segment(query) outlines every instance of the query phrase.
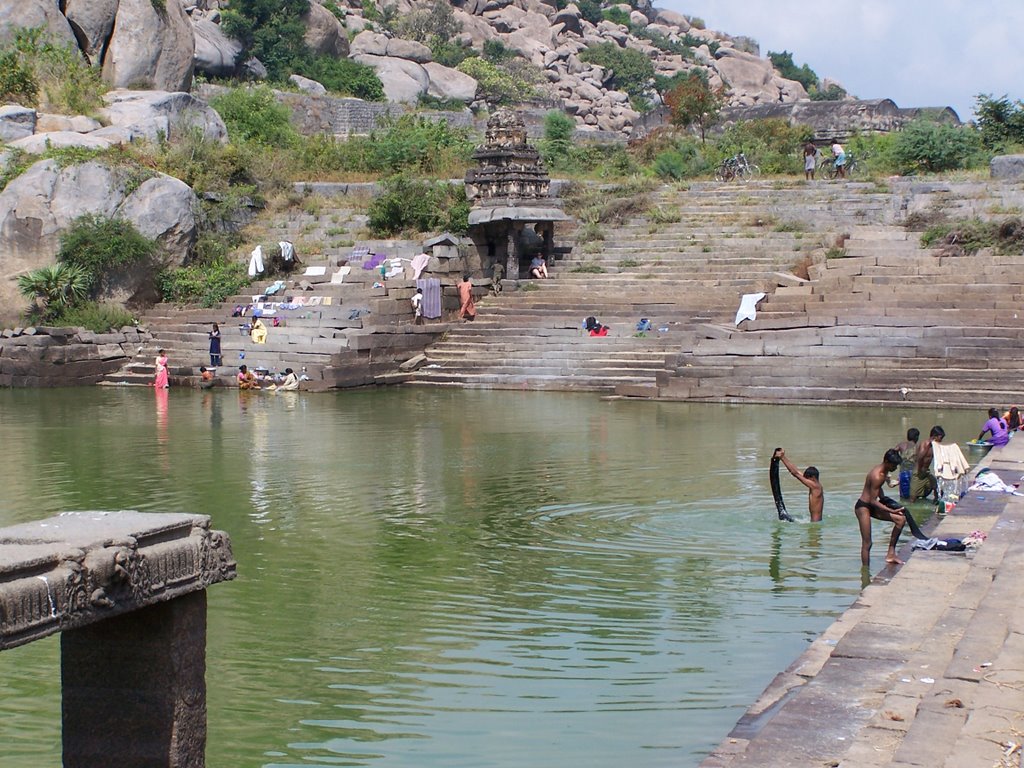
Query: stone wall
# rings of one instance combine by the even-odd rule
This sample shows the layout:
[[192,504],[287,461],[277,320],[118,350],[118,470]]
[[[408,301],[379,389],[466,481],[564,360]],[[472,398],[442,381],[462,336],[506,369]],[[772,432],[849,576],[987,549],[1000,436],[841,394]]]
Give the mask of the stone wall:
[[95,384],[105,375],[116,371],[128,362],[142,343],[150,339],[148,332],[126,327],[116,332],[100,334],[80,328],[31,327],[26,329],[6,329],[0,333],[0,387],[50,387]]

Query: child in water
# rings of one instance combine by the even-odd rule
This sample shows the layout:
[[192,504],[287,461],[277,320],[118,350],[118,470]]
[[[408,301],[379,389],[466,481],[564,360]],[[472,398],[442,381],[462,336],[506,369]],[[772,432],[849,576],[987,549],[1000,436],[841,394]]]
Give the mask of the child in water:
[[823,515],[823,489],[819,479],[820,475],[817,468],[810,466],[802,472],[786,457],[784,449],[778,447],[772,457],[780,459],[790,473],[804,485],[808,488],[808,495],[809,513],[811,522],[821,522]]

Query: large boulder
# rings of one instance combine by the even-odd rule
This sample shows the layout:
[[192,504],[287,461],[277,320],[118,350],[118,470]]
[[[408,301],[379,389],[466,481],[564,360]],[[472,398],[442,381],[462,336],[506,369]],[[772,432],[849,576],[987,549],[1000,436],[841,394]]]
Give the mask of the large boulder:
[[436,98],[448,100],[457,100],[468,104],[475,100],[478,87],[478,83],[474,78],[459,71],[434,62],[430,62],[422,65],[429,78],[428,94]]
[[311,0],[308,11],[304,18],[306,28],[304,36],[304,43],[316,54],[342,58],[347,57],[349,53],[349,45],[345,29],[334,13],[318,3]]
[[42,160],[32,165],[0,192],[0,276],[0,319],[11,320],[26,303],[17,290],[17,276],[54,262],[62,232],[78,217],[88,214],[124,218],[148,236],[158,239],[162,246],[159,265],[149,264],[136,270],[135,282],[116,280],[116,289],[107,296],[121,301],[148,289],[155,266],[184,264],[194,245],[197,223],[198,202],[190,188],[179,180],[159,175],[146,181],[130,194],[126,194],[126,182],[117,171],[95,161],[62,168],[53,160]]
[[160,7],[151,0],[120,0],[114,29],[103,64],[103,78],[117,89],[144,85],[165,91],[185,91],[191,86],[195,43],[192,25],[179,0],[164,0]]
[[1024,177],[1024,155],[1006,155],[993,157],[990,163],[990,174],[991,178],[1000,179],[1019,179]]
[[350,56],[354,58],[361,55],[386,56],[389,39],[385,35],[369,30],[365,30],[355,36],[350,43]]
[[116,143],[108,137],[79,133],[71,131],[54,131],[45,133],[38,133],[8,143],[9,147],[31,154],[41,154],[50,149],[59,149],[72,148],[106,150]]
[[18,29],[27,28],[42,28],[47,37],[61,44],[77,47],[77,41],[71,27],[54,0],[4,0],[0,5],[0,42],[12,41]]
[[714,62],[714,67],[721,79],[729,84],[733,98],[741,103],[751,103],[779,101],[779,89],[771,85],[776,74],[769,60],[734,49],[722,48],[716,53],[718,57]]
[[242,49],[241,44],[225,35],[220,26],[205,18],[194,18],[192,23],[195,40],[194,61],[195,70],[204,74],[215,77],[226,77],[235,72]]
[[422,64],[432,61],[432,54],[429,47],[416,41],[395,38],[389,40],[387,44],[386,55],[390,57],[407,59]]
[[90,62],[97,64],[101,62],[113,29],[118,8],[118,0],[64,0],[64,14],[76,36],[82,51]]
[[13,104],[0,106],[0,142],[5,142],[17,140],[30,136],[34,133],[37,120],[37,112],[33,109]]
[[207,139],[224,142],[227,138],[227,129],[222,119],[207,103],[184,92],[114,90],[104,96],[107,106],[98,112],[110,126],[94,133],[98,135],[130,135],[132,139],[141,138],[156,142],[162,136],[168,139],[174,139],[193,129],[199,129]]
[[374,69],[382,84],[387,101],[403,103],[416,103],[422,93],[426,93],[430,84],[429,76],[423,66],[411,60],[364,54],[350,57],[358,63],[370,66]]

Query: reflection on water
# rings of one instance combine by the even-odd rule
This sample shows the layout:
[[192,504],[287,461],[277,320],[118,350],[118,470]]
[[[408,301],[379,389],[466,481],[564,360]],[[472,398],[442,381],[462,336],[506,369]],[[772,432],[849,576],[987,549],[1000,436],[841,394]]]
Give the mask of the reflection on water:
[[[239,565],[239,580],[211,589],[208,662],[210,766],[554,766],[693,765],[723,737],[765,685],[848,605],[861,587],[858,534],[851,509],[868,469],[911,427],[943,423],[951,439],[965,440],[978,431],[977,414],[885,410],[702,406],[620,403],[563,394],[413,390],[314,396],[223,391],[150,391],[100,389],[0,393],[0,437],[8,457],[0,525],[85,508],[202,512],[230,533]],[[0,654],[0,734],[5,768],[59,764],[59,695],[56,639]],[[786,476],[782,486],[797,523],[778,523],[767,482],[768,458],[779,444],[799,463],[818,465],[826,492],[824,524],[809,525],[803,487]]]

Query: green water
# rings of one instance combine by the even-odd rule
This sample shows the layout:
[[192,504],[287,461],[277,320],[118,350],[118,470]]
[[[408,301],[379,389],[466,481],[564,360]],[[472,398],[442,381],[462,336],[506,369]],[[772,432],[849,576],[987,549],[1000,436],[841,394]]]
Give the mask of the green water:
[[[415,389],[318,395],[171,391],[164,400],[151,390],[96,388],[58,391],[0,391],[0,442],[4,449],[0,526],[76,509],[131,509],[204,513],[231,536],[240,578],[210,589],[208,650],[209,766],[377,766],[381,768],[693,766],[722,739],[765,686],[855,599],[863,579],[852,507],[867,471],[909,426],[944,425],[951,440],[975,436],[985,414],[881,409],[742,407],[606,402],[589,395]],[[0,653],[0,764],[7,768],[60,765],[58,639]],[[786,475],[782,486],[796,524],[778,523],[767,482],[768,458],[782,444],[798,464],[817,464],[826,490],[825,523],[808,526],[803,488]],[[874,568],[881,569],[888,527],[877,524]]]

